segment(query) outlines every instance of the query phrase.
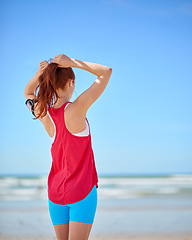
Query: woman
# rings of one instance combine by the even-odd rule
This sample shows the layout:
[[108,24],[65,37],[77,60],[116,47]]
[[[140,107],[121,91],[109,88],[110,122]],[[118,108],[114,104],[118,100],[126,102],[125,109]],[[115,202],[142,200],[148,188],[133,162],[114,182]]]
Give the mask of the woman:
[[[50,65],[46,60],[39,64],[39,69],[35,75],[28,83],[25,88],[24,93],[26,100],[26,104],[32,112],[34,116],[42,122],[48,134],[52,139],[53,142],[51,147],[52,163],[51,169],[48,178],[48,194],[49,212],[56,234],[58,240],[87,240],[89,236],[95,216],[97,205],[97,196],[98,180],[91,140],[90,127],[86,115],[89,108],[99,97],[103,92],[107,85],[112,72],[112,68],[102,65],[73,59],[63,54],[61,54],[52,59]],[[81,68],[94,74],[98,77],[92,85],[72,102],[70,100],[73,94],[75,87],[75,76],[72,67]]]

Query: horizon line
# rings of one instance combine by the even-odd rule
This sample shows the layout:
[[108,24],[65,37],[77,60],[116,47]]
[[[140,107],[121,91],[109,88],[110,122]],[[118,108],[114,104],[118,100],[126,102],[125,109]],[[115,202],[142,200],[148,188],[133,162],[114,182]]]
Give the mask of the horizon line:
[[[139,176],[162,176],[179,175],[191,175],[192,173],[192,172],[147,172],[149,173],[143,172],[133,172],[131,173],[104,173],[98,174],[98,178],[101,177],[122,177]],[[38,177],[47,176],[48,178],[49,173],[14,173],[0,173],[0,177]]]

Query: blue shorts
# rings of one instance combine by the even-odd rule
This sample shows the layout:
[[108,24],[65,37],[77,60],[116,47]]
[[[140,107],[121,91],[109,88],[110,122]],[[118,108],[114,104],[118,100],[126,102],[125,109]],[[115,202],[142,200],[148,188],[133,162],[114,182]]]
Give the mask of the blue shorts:
[[93,223],[96,211],[97,205],[97,189],[95,184],[94,186],[88,195],[83,199],[77,202],[70,204],[59,204],[53,203],[48,197],[49,208],[49,212],[53,225],[62,224],[69,224],[69,221],[74,221],[88,223]]

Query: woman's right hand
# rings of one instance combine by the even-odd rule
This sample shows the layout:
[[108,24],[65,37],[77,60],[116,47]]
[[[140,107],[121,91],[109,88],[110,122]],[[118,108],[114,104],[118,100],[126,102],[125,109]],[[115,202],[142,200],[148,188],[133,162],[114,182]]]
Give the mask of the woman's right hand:
[[58,67],[71,67],[72,65],[72,59],[69,57],[63,54],[61,54],[56,56],[55,57],[55,58],[51,60],[51,63],[56,63],[60,66]]

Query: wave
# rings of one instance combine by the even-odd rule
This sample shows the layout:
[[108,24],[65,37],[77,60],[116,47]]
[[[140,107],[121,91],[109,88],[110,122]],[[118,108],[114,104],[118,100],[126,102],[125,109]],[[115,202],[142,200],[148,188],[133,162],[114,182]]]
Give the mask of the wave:
[[[174,174],[167,176],[144,176],[135,176],[119,177],[115,176],[111,177],[99,177],[98,187],[98,198],[103,199],[119,199],[142,198],[147,196],[158,195],[163,195],[185,193],[192,193],[192,174]],[[47,200],[47,176],[44,175],[36,177],[17,177],[19,176],[0,177],[0,200],[11,201],[17,201],[24,200],[22,201],[35,200]]]

